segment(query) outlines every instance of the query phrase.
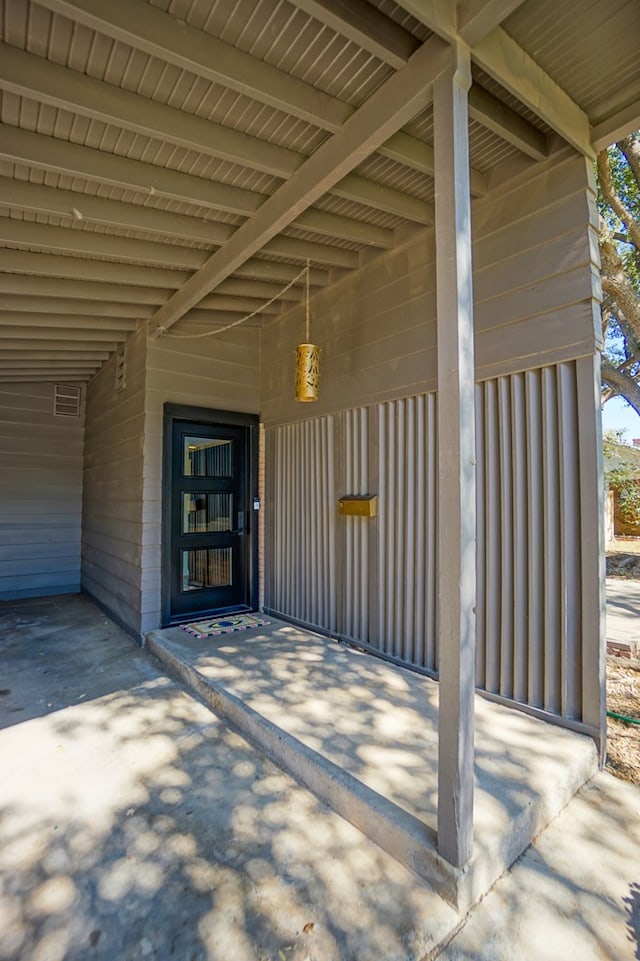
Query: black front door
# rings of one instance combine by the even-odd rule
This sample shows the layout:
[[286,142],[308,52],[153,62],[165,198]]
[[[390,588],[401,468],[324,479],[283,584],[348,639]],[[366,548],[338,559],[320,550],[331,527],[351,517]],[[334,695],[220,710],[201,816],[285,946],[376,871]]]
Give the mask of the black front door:
[[254,429],[252,425],[186,420],[170,415],[164,441],[171,446],[164,465],[170,476],[170,483],[165,485],[165,581],[165,624],[183,621],[203,615],[245,610],[253,608],[254,556],[254,511],[252,439]]

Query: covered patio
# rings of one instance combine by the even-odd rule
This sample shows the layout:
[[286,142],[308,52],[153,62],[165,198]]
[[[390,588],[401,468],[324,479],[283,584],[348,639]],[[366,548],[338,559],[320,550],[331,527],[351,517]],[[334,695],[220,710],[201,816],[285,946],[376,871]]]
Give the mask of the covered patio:
[[[411,716],[430,745],[403,802],[424,818],[425,837],[448,878],[465,878],[477,845],[515,851],[474,800],[474,769],[493,752],[506,766],[505,743],[485,732],[474,753],[476,717],[508,717],[507,731],[541,731],[537,745],[566,744],[565,767],[581,766],[586,735],[591,766],[604,752],[603,600],[599,375],[600,335],[594,151],[640,126],[640,9],[636,3],[539,0],[357,0],[237,0],[233,5],[209,0],[5,0],[0,68],[0,310],[1,600],[84,590],[137,638],[201,615],[256,609],[355,645],[421,675],[412,682],[439,694],[437,745],[431,694]],[[314,406],[295,403],[293,350],[310,336],[322,350],[320,395]],[[535,830],[526,793],[503,821],[514,838]],[[403,706],[384,697],[384,709],[402,729]],[[362,658],[365,672],[405,675]],[[274,635],[284,650],[290,637],[283,626]]]
[[473,851],[469,864],[457,872],[437,854],[439,687],[437,682],[291,624],[274,621],[246,632],[199,639],[179,627],[147,634],[145,645],[162,665],[286,771],[412,871],[463,915],[497,880],[597,770],[597,755],[593,740],[490,702],[476,694],[474,708],[475,733]]

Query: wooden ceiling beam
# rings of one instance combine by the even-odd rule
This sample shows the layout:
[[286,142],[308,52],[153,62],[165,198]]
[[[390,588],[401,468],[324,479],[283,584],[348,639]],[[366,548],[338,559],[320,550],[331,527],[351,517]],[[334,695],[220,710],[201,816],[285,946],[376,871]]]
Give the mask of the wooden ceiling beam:
[[[589,121],[586,115],[569,96],[506,32],[502,27],[498,26],[471,47],[471,56],[473,61],[575,148],[589,157],[593,155],[590,139]],[[457,41],[459,36],[455,4],[447,0],[436,0],[428,3],[423,0],[397,0],[398,5],[417,19],[437,35],[451,42]]]
[[339,130],[352,112],[352,108],[310,85],[289,75],[186,23],[180,22],[159,8],[138,0],[110,0],[107,6],[102,0],[40,0],[40,5],[71,20],[158,58],[263,103],[333,132]]
[[305,159],[292,151],[233,129],[150,99],[6,44],[0,43],[0,89],[56,108],[68,110],[85,117],[192,150],[211,157],[283,178],[290,177]]
[[468,102],[469,116],[477,122],[514,146],[527,156],[536,161],[542,161],[549,155],[546,135],[514,112],[501,101],[483,88],[475,84],[469,89]]
[[[0,293],[4,298],[14,295],[27,299],[31,296],[42,299],[55,307],[56,300],[66,299],[68,303],[90,303],[94,305],[90,310],[82,310],[83,313],[100,313],[95,305],[100,304],[103,312],[113,312],[114,316],[137,317],[140,309],[148,309],[146,305],[160,305],[167,299],[167,292],[161,288],[152,288],[129,285],[118,285],[117,294],[118,302],[111,302],[114,292],[113,284],[98,281],[70,280],[63,277],[52,277],[0,272]],[[16,253],[25,253],[3,249],[3,256]]]
[[[185,314],[182,319],[183,324],[188,323],[193,330],[199,330],[212,329],[232,323],[236,322],[239,318],[238,313],[233,311],[212,309],[200,309],[199,307],[193,309]],[[262,324],[261,314],[243,323],[243,327],[260,327]],[[265,316],[274,316],[268,314]]]
[[[262,307],[261,313],[272,315],[276,314],[280,312],[280,306],[277,302],[265,307],[265,300],[246,296],[241,296],[225,295],[217,292],[208,296],[206,307],[212,310],[223,311],[236,314],[248,314]],[[203,306],[201,302],[198,306]]]
[[578,151],[589,157],[594,157],[588,117],[568,95],[502,28],[498,27],[472,48],[472,55],[475,62],[502,86],[523,103]]
[[[353,107],[244,53],[201,31],[184,23],[177,24],[170,15],[139,0],[112,0],[107,11],[99,0],[43,0],[40,5],[80,23],[211,81],[228,87],[331,132],[336,133],[354,113]],[[401,69],[420,44],[416,38],[362,0],[302,0],[297,5],[319,20],[356,42],[397,69]],[[267,171],[288,178],[287,167],[300,166],[304,158],[287,151],[280,154],[282,164],[278,169],[275,156]],[[411,158],[422,141],[408,138],[414,142],[403,161],[401,146],[394,146],[394,159],[411,166]],[[260,162],[261,142],[254,138],[256,145],[253,166]],[[103,98],[98,96],[98,110],[104,110]],[[199,149],[196,143],[204,137],[198,136],[192,149]],[[209,152],[216,147],[206,140]],[[113,87],[107,84],[111,100]],[[240,153],[247,148],[243,143]]]
[[[378,153],[433,178],[435,174],[434,159],[434,150],[431,145],[410,136],[403,131],[399,131],[376,151]],[[481,171],[470,168],[470,184],[472,196],[480,197],[486,194],[487,190],[486,176]]]
[[7,311],[0,311],[0,338],[4,340],[11,339],[21,339],[36,340],[40,339],[59,340],[69,340],[79,336],[84,341],[111,343],[120,340],[125,340],[131,329],[114,326],[101,326],[94,317],[84,317],[72,318],[76,322],[70,323],[72,319],[61,315],[50,319],[57,320],[57,324],[42,324],[41,320],[44,315],[37,314],[33,315]]
[[627,136],[640,128],[640,81],[626,87],[623,91],[619,91],[616,98],[606,105],[606,112],[603,118],[604,111],[594,118],[594,125],[592,129],[592,142],[594,149],[598,152],[615,142]]
[[434,221],[434,209],[432,204],[418,199],[411,195],[379,183],[352,175],[348,175],[332,188],[332,192],[345,199],[356,200],[360,203],[369,206],[422,225],[431,225]]
[[340,131],[322,145],[297,172],[276,191],[250,220],[240,227],[224,247],[210,257],[207,262],[155,315],[156,333],[161,334],[202,298],[236,270],[320,197],[350,173],[357,165],[429,103],[434,80],[448,63],[450,52],[446,44],[434,37],[418,50],[403,69],[397,72],[371,96]]
[[3,124],[0,127],[0,159],[27,165],[36,169],[54,172],[64,176],[76,177],[149,195],[159,194],[170,199],[190,203],[226,213],[230,212],[246,217],[252,215],[266,199],[264,195],[129,158],[107,153],[103,151]]
[[85,382],[95,375],[102,365],[86,365],[76,368],[57,368],[53,365],[46,365],[41,369],[33,368],[28,365],[22,366],[16,366],[11,370],[0,371],[0,383],[7,384],[15,383],[70,382]]
[[39,342],[27,340],[11,339],[7,347],[3,342],[2,353],[2,359],[15,359],[23,355],[28,359],[62,359],[68,361],[84,360],[88,359],[100,361],[107,360],[110,354],[117,349],[117,342],[101,344],[99,350],[92,349],[91,344],[79,343],[75,340],[43,340]]
[[[381,13],[360,0],[356,3],[346,0],[296,0],[296,5],[317,19],[353,40],[369,52],[379,57],[396,69],[400,69],[420,44],[418,39]],[[535,159],[546,156],[546,138],[532,125],[509,107],[497,101],[501,109],[497,109],[490,94],[475,83],[469,93],[470,116],[508,142],[520,149]],[[470,0],[461,10],[463,29],[478,40],[523,2],[523,0]],[[433,176],[433,148],[405,134],[397,134],[392,140],[378,148],[379,153]],[[447,26],[441,34],[451,40],[456,34],[455,22],[451,18],[452,3],[447,11],[443,2],[429,3],[437,23]],[[479,171],[471,169],[471,190],[473,196],[482,196],[487,190],[484,175]],[[427,148],[424,166],[415,167],[412,159],[420,149]],[[536,153],[531,153],[531,142],[535,145]]]
[[[189,277],[190,273],[146,266],[142,271],[139,266],[24,250],[3,249],[0,258],[0,272],[4,271],[12,274],[33,275],[83,281],[95,281],[115,285],[120,284],[167,288],[172,291],[178,289]],[[8,218],[0,218],[0,222]]]
[[114,338],[110,341],[103,341],[98,343],[80,340],[74,331],[69,338],[60,338],[50,337],[48,330],[41,339],[30,337],[6,337],[0,331],[0,339],[3,343],[2,350],[2,357],[10,356],[12,352],[39,350],[51,352],[65,356],[72,356],[77,360],[79,354],[90,354],[99,360],[106,359],[117,347],[119,342],[125,338],[118,339]]
[[[224,294],[255,297],[260,299],[264,302],[279,294],[279,300],[286,301],[299,301],[302,290],[298,287],[293,287],[281,294],[283,285],[261,281],[254,281],[246,279],[229,278],[221,283],[216,290],[216,294],[210,295],[211,298],[215,298],[217,294]],[[199,303],[201,307],[207,306],[208,296]]]
[[[292,223],[291,227],[327,236],[390,250],[394,243],[393,232],[385,228],[341,215],[315,208],[311,208],[303,213]],[[352,196],[348,199],[356,199]]]
[[458,31],[463,40],[471,47],[476,44],[500,24],[524,2],[524,0],[462,0],[458,8]]
[[65,383],[80,384],[86,383],[96,372],[99,368],[95,367],[85,371],[81,370],[65,371],[58,373],[48,371],[30,372],[21,369],[19,373],[8,374],[4,372],[0,372],[0,384],[38,384],[57,383],[63,380]]
[[[0,206],[16,210],[25,210],[68,218],[72,221],[82,219],[115,227],[150,232],[171,238],[179,237],[221,247],[236,230],[234,226],[200,218],[178,214],[160,209],[128,203],[0,176]],[[370,224],[319,210],[305,211],[294,226],[312,232],[389,249],[393,243],[393,232]],[[43,152],[47,150],[46,138],[41,138]],[[193,203],[192,197],[184,197],[182,202]]]
[[[240,264],[232,275],[238,277],[275,282],[284,286],[295,279],[300,273],[300,269],[297,265],[293,265],[262,259],[258,256]],[[310,283],[312,287],[324,287],[330,284],[330,275],[328,271],[312,266],[310,270]],[[300,287],[305,284],[304,278],[300,278],[296,282]]]
[[396,69],[401,69],[420,45],[418,40],[402,27],[364,0],[295,0],[295,6],[341,35],[354,42]]
[[[38,247],[55,254],[76,255],[91,254],[133,264],[196,270],[204,264],[208,258],[210,251],[166,243],[122,237],[67,227],[61,227],[3,217],[0,220],[0,242],[30,248]],[[264,253],[276,256],[296,257],[302,263],[308,258],[317,263],[351,269],[358,266],[358,256],[356,252],[339,247],[286,237],[275,237],[264,249]]]
[[[40,276],[119,285],[147,287],[152,289],[160,287],[172,291],[178,289],[191,275],[187,272],[146,266],[143,271],[136,265],[117,263],[22,250],[3,249],[0,258],[0,277],[3,271],[15,275]],[[253,258],[235,271],[236,276],[286,285],[301,272],[298,266]],[[329,272],[312,266],[309,278],[313,287],[323,287],[329,284]],[[297,282],[302,285],[303,279]]]
[[[110,300],[114,295],[113,285],[106,283],[6,273],[0,272],[0,293],[3,305],[10,310],[44,311],[54,314],[63,312],[69,314],[77,313],[99,317],[117,317],[121,323],[131,323],[135,326],[137,319],[149,316],[167,299],[167,291],[161,288],[136,287],[131,285],[117,285],[118,302]],[[269,299],[281,290],[282,285],[265,281],[230,279],[218,287],[219,293],[258,297],[264,301]],[[297,301],[300,296],[300,289],[290,288],[280,299]]]
[[195,270],[206,261],[209,252],[188,247],[122,237],[67,227],[62,227],[2,217],[0,221],[0,242],[27,248],[40,248],[55,254],[71,255],[76,254],[80,256],[87,254],[110,258],[127,263],[139,265],[138,269],[147,264],[168,268],[184,268]]
[[151,207],[117,201],[78,192],[0,176],[0,207],[68,218],[71,223],[78,220],[89,221],[113,227],[149,232],[170,238],[181,238],[221,246],[234,232],[234,226],[200,218],[186,216]]
[[[246,135],[95,79],[9,45],[0,44],[0,89],[58,108],[65,109],[97,121],[114,124],[119,127],[247,167],[260,169],[284,179],[290,177],[304,162],[305,158],[291,151],[275,147],[267,141]],[[354,200],[371,185],[367,180],[353,175],[348,181],[340,184],[339,196]],[[90,217],[92,209],[98,212],[105,207],[100,198],[88,197],[82,202]],[[158,211],[146,210],[143,216],[150,224],[161,221]],[[217,240],[214,226],[210,243],[224,243],[228,236],[224,236],[224,225],[217,225],[221,239]],[[228,137],[241,140],[233,150],[227,143]],[[64,213],[69,216],[74,205],[72,196]],[[270,156],[274,150],[279,151],[280,165]]]
[[[97,300],[75,299],[72,295],[64,297],[39,296],[33,295],[31,285],[24,285],[22,293],[7,294],[2,288],[1,277],[7,275],[0,275],[0,325],[4,322],[4,312],[15,312],[31,314],[44,325],[49,325],[51,318],[60,320],[59,315],[75,322],[94,318],[97,325],[104,324],[108,322],[122,330],[135,330],[138,320],[150,316],[154,310],[154,304],[132,305],[121,303],[112,303],[109,299]],[[114,294],[113,287],[105,293],[105,299]],[[29,323],[36,322],[30,318]],[[157,302],[162,303],[165,297]]]

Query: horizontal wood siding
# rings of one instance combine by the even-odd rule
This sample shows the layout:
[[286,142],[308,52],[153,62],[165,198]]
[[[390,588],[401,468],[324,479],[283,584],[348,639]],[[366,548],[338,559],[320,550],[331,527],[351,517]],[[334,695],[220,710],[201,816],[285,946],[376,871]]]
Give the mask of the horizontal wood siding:
[[79,591],[80,585],[80,540],[82,501],[82,463],[84,418],[58,417],[53,416],[54,384],[25,384],[0,386],[0,600]]
[[145,331],[140,331],[128,342],[127,355],[126,388],[118,393],[115,388],[115,358],[111,359],[89,385],[87,392],[87,425],[85,451],[83,525],[82,542],[82,586],[136,634],[140,633],[142,576],[142,489],[146,340]]
[[[485,379],[592,354],[599,341],[594,275],[597,259],[592,183],[586,163],[575,155],[539,166],[475,203],[472,210],[477,379]],[[315,416],[436,390],[435,253],[433,232],[428,229],[399,248],[377,257],[366,268],[314,296],[311,307],[311,339],[322,348],[320,399],[313,409]],[[304,339],[304,313],[298,308],[265,321],[262,361],[262,416],[267,426],[305,419],[310,413],[293,399],[294,346]]]
[[144,430],[143,505],[140,548],[143,577],[141,588],[141,633],[159,627],[161,614],[162,488],[163,411],[165,403],[248,413],[259,413],[259,382],[260,330],[252,327],[243,327],[210,337],[196,339],[164,338],[149,340],[147,354]]

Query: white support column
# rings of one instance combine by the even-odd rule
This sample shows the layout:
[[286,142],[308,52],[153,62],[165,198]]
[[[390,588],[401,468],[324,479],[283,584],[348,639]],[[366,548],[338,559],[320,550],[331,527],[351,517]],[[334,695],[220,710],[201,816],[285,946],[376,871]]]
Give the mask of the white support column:
[[437,80],[434,89],[434,108],[437,282],[439,539],[439,677],[438,846],[440,855],[455,866],[463,866],[472,856],[473,834],[476,548],[475,458],[475,383],[467,96],[471,81],[469,50],[461,44],[452,47],[452,64]]

